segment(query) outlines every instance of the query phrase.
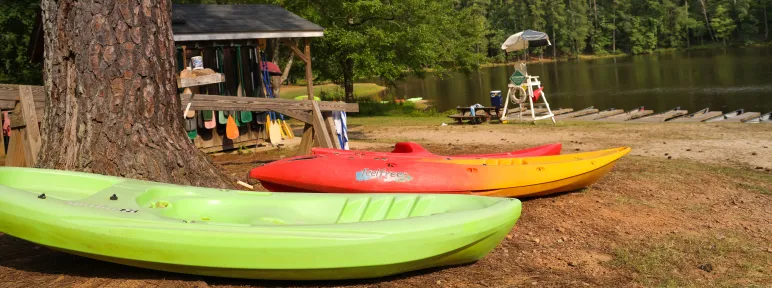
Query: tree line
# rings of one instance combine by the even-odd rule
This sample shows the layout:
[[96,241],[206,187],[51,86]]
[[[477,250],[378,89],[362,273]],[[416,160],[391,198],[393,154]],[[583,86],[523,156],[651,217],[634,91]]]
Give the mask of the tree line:
[[511,32],[527,29],[539,30],[548,33],[555,45],[535,52],[549,54],[555,57],[562,55],[622,53],[639,54],[648,53],[660,48],[686,48],[696,44],[720,43],[724,45],[733,42],[745,45],[769,40],[769,0],[524,0],[462,0],[461,5],[477,10],[479,15],[487,20],[488,31],[486,38],[489,44],[488,57],[500,57],[496,43],[502,43]]
[[[316,81],[330,81],[343,85],[348,100],[353,100],[353,81],[364,78],[379,78],[389,83],[411,75],[424,75],[428,70],[440,73],[451,70],[471,71],[479,68],[481,64],[507,61],[499,46],[512,34],[529,28],[548,33],[553,43],[550,47],[531,49],[531,55],[557,58],[574,57],[581,54],[602,54],[617,53],[641,54],[664,48],[681,48],[706,44],[726,45],[733,43],[745,45],[769,40],[769,0],[390,0],[175,0],[176,3],[223,4],[276,4],[326,28],[324,37],[313,40],[312,51]],[[5,0],[0,7],[0,82],[23,83],[40,83],[40,65],[29,63],[26,50],[39,0]]]

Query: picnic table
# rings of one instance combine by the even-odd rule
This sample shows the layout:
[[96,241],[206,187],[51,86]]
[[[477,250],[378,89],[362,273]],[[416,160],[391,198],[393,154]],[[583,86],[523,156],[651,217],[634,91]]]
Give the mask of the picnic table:
[[457,107],[456,109],[459,113],[459,114],[447,116],[450,118],[455,119],[459,124],[463,124],[463,120],[469,120],[474,123],[490,121],[494,117],[499,117],[500,113],[500,107],[479,107],[474,109],[476,115],[472,116],[471,107]]

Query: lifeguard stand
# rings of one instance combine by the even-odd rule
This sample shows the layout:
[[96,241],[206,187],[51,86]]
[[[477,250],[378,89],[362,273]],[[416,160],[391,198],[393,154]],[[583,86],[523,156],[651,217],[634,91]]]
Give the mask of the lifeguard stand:
[[[519,104],[518,117],[522,119],[525,102],[528,101],[528,110],[533,121],[551,118],[553,123],[556,123],[545,94],[538,77],[528,74],[526,63],[520,62],[515,65],[515,71],[509,79],[507,98],[504,102],[504,108],[500,119],[503,121],[509,120],[508,115],[508,103]],[[510,52],[524,50],[530,47],[538,47],[551,45],[548,37],[546,33],[530,30],[525,30],[509,37],[501,47],[501,49]],[[542,101],[547,113],[540,112],[538,116],[534,106],[534,101],[538,101],[539,97]]]

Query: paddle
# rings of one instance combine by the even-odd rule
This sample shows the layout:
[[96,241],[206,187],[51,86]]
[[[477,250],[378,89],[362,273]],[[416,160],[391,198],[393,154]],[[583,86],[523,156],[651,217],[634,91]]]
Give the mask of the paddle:
[[[278,144],[282,139],[282,132],[283,128],[278,119],[275,112],[269,112],[270,117],[271,119],[269,133],[269,139],[272,144]],[[270,76],[267,68],[266,61],[266,56],[258,50],[258,53],[260,53],[261,63],[259,63],[261,70],[263,86],[265,92],[267,96],[271,98],[275,98],[271,85],[270,80]]]
[[[238,77],[237,81],[239,82],[237,96],[239,97],[243,97],[245,93],[245,88],[243,84],[243,74],[242,59],[241,46],[236,46],[237,56],[236,54],[237,61]],[[238,114],[240,114],[240,123],[248,123],[253,120],[251,111],[242,111]]]
[[[217,67],[219,73],[224,73],[224,58],[223,51],[222,47],[216,47],[216,51]],[[218,116],[217,120],[219,124],[227,124],[227,114],[223,111],[217,111]],[[225,83],[218,83],[218,87],[219,89],[220,95],[225,95],[225,88],[228,87],[223,84]]]
[[233,140],[239,137],[239,130],[237,126],[236,122],[232,116],[233,115],[229,115],[227,120],[226,129],[226,137],[231,140]]

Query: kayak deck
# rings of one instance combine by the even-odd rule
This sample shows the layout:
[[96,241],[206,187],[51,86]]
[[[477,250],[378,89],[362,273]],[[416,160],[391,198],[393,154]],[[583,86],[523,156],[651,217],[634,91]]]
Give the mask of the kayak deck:
[[513,226],[520,213],[520,203],[516,200],[458,195],[370,194],[315,194],[236,191],[180,186],[73,172],[18,168],[0,168],[0,232],[73,254],[128,265],[165,271],[225,277],[297,280],[347,279],[380,277],[424,268],[473,262],[491,251]]
[[273,191],[293,191],[337,193],[410,193],[467,194],[513,197],[525,196],[529,197],[576,190],[592,184],[608,172],[618,160],[630,151],[629,146],[619,148],[572,154],[536,157],[486,158],[454,158],[395,159],[357,156],[318,155],[292,158],[277,161],[252,169],[249,174],[250,178],[259,180],[266,189]]

